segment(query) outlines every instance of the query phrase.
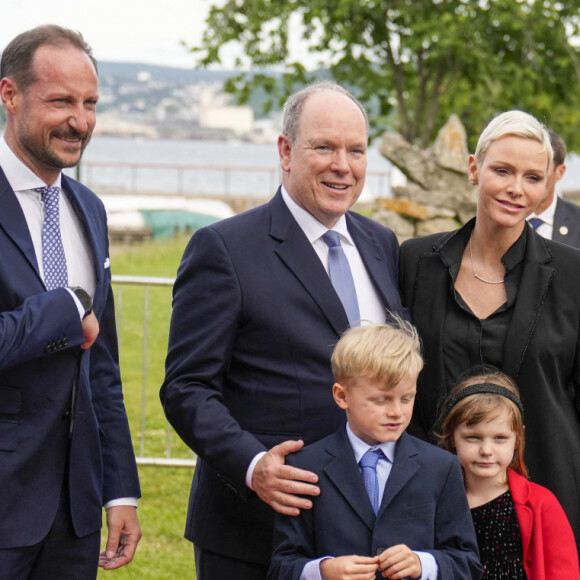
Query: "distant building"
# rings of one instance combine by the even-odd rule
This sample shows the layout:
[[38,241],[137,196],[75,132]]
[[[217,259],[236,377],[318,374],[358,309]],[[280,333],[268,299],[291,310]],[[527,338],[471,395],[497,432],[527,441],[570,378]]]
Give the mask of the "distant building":
[[244,136],[248,135],[252,132],[254,124],[254,116],[253,109],[248,106],[237,106],[225,104],[223,95],[217,96],[214,90],[208,88],[201,93],[199,104],[199,123],[200,127],[208,129],[222,129],[231,130],[236,136]]

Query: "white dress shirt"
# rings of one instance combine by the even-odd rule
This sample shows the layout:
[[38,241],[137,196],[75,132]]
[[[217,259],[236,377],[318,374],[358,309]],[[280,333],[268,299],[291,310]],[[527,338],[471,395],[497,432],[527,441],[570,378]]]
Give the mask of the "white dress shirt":
[[[356,246],[348,230],[345,216],[343,214],[332,229],[339,234],[341,243],[350,266],[354,282],[359,306],[359,310],[362,324],[369,324],[384,323],[386,319],[386,310],[371,280]],[[289,210],[305,234],[322,263],[328,274],[328,256],[329,248],[321,237],[329,230],[311,214],[297,204],[282,186],[282,196]]]

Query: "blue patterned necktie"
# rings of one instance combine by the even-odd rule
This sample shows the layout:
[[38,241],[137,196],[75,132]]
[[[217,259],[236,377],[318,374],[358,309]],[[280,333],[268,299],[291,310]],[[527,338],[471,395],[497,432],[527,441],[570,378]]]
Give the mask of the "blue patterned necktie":
[[360,321],[360,315],[356,291],[352,274],[348,261],[340,242],[339,234],[335,231],[329,230],[321,237],[329,248],[328,257],[329,276],[334,287],[342,303],[351,326],[359,325]]
[[540,218],[536,217],[532,217],[534,218],[530,218],[528,221],[535,231],[543,222],[545,221]]
[[383,454],[380,449],[369,449],[361,458],[359,462],[365,487],[375,514],[376,515],[379,509],[379,488],[376,468],[379,460]]
[[60,188],[56,187],[43,187],[34,190],[41,194],[44,210],[44,216],[42,234],[42,244],[44,279],[47,290],[68,286],[68,277],[66,261],[60,230],[59,202]]

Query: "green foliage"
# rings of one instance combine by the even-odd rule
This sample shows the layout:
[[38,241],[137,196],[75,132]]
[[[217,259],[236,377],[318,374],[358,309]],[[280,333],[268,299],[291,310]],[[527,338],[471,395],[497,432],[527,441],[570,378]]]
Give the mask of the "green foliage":
[[[369,107],[375,135],[390,127],[397,129],[410,141],[426,146],[451,113],[458,114],[466,126],[473,146],[478,134],[490,117],[504,110],[518,108],[527,110],[562,134],[571,148],[580,147],[580,135],[574,125],[580,109],[578,32],[580,0],[384,0],[228,0],[211,8],[202,45],[194,48],[201,66],[220,62],[221,48],[231,43],[240,43],[241,49],[237,64],[262,69],[259,74],[241,74],[226,87],[245,101],[256,87],[262,87],[270,94],[272,104],[280,103],[296,86],[305,84],[318,76],[290,59],[290,20],[301,21],[301,37],[312,52],[320,55],[319,65],[338,82],[347,86]],[[269,76],[269,72],[282,65],[284,70],[281,82]]]

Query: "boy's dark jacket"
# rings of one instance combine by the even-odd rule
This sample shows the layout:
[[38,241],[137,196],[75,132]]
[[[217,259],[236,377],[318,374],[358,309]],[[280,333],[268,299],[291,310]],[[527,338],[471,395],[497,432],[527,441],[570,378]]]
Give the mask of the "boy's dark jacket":
[[344,424],[337,432],[305,448],[297,454],[288,457],[289,464],[317,473],[319,477],[320,496],[314,498],[312,510],[302,510],[299,517],[277,515],[274,536],[274,551],[268,578],[274,580],[297,580],[307,561],[324,556],[359,555],[371,556],[382,550],[403,543],[413,550],[433,553],[438,565],[440,578],[447,580],[478,579],[481,572],[472,520],[465,493],[461,469],[455,456],[406,433],[398,441],[391,473],[387,482],[378,516],[374,515]]

